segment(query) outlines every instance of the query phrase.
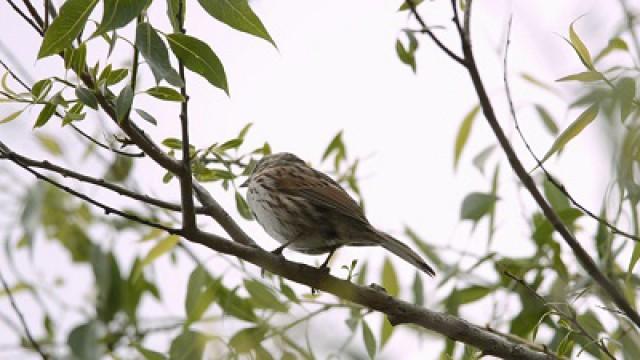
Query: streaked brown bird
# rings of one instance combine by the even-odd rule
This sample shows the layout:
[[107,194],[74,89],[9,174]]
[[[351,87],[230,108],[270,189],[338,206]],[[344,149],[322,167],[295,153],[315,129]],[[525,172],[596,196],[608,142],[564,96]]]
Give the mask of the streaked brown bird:
[[321,268],[326,267],[333,253],[341,246],[381,246],[403,259],[430,276],[436,275],[434,271],[422,258],[406,245],[387,234],[374,228],[369,222],[360,206],[341,186],[327,175],[312,168],[292,153],[278,153],[263,157],[256,165],[252,173],[242,187],[248,187],[247,201],[256,219],[269,235],[282,244],[273,253],[281,254],[285,247],[303,253],[315,255],[329,253]]

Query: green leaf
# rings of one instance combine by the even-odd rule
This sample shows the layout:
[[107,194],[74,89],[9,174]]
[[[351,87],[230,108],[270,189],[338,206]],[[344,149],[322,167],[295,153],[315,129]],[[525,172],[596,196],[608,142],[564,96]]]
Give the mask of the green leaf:
[[76,48],[68,48],[64,49],[64,55],[65,69],[71,69],[77,73],[81,73],[84,69],[86,65],[86,60],[87,50],[86,43],[82,43]]
[[157,86],[146,90],[145,92],[150,95],[161,100],[168,101],[182,102],[186,100],[180,93],[172,88],[168,87],[161,86]]
[[58,141],[53,137],[43,133],[38,132],[34,134],[40,145],[44,148],[50,153],[54,155],[58,156],[63,154],[63,150]]
[[128,24],[137,17],[148,4],[149,4],[150,0],[104,0],[103,15],[102,20],[98,28],[92,36],[92,38],[110,31],[123,27]]
[[496,147],[496,144],[491,144],[485,148],[473,158],[472,162],[475,167],[480,171],[480,173],[484,174],[484,170],[485,164],[488,159]]
[[570,203],[567,197],[547,178],[545,178],[543,184],[543,188],[545,196],[553,208],[556,212],[560,212],[567,209],[571,207]]
[[236,294],[236,290],[230,291],[226,289],[221,289],[219,292],[219,299],[218,303],[226,315],[236,317],[236,318],[250,322],[256,322],[257,318],[253,305],[248,299],[241,297]]
[[105,173],[103,177],[106,181],[113,182],[124,182],[129,176],[133,167],[134,162],[131,157],[121,156],[116,156],[109,167]]
[[87,20],[98,0],[67,0],[61,7],[58,15],[53,21],[45,33],[43,40],[38,53],[38,59],[56,54],[71,46],[72,42],[80,33],[83,29]]
[[164,254],[174,249],[177,245],[180,239],[180,237],[176,235],[170,235],[159,241],[154,247],[153,246],[147,254],[143,259],[141,265],[143,267],[148,265]]
[[205,268],[200,265],[198,265],[192,272],[189,277],[187,288],[187,293],[185,299],[185,308],[188,322],[191,323],[199,320],[213,301],[222,285],[220,281],[212,278]]
[[628,116],[631,112],[633,107],[636,94],[636,84],[634,78],[626,77],[621,79],[616,86],[615,93],[617,100],[619,100],[620,106],[621,121],[624,122]]
[[135,345],[135,347],[138,351],[143,356],[145,360],[164,360],[167,358],[162,353],[151,350],[143,347],[139,345]]
[[541,105],[536,104],[535,107],[536,110],[547,130],[554,136],[558,134],[559,130],[555,122],[547,110]]
[[12,113],[0,120],[0,124],[2,124],[10,122],[14,120],[20,115],[21,115],[24,110],[24,109]]
[[594,68],[591,56],[587,48],[578,35],[574,29],[574,23],[578,20],[576,20],[571,23],[569,30],[569,39],[571,44],[578,55],[580,59],[583,63],[588,69],[593,70]]
[[163,145],[172,149],[179,150],[183,149],[182,148],[182,141],[178,139],[174,138],[166,138],[160,143]]
[[416,62],[414,52],[406,49],[404,47],[400,40],[398,39],[395,46],[396,53],[401,62],[411,67],[412,70],[415,74],[416,70]]
[[389,258],[385,257],[382,274],[382,285],[385,289],[388,294],[395,297],[399,294],[399,288],[397,276],[395,269],[392,263]]
[[370,359],[374,359],[376,354],[377,347],[375,338],[373,334],[366,321],[362,321],[362,333],[365,346]]
[[138,25],[136,31],[136,47],[149,65],[157,83],[164,79],[169,83],[175,86],[180,87],[184,85],[178,73],[172,68],[166,46],[154,28],[150,24],[143,22]]
[[31,92],[33,96],[34,101],[36,102],[40,101],[45,98],[48,93],[51,90],[53,82],[49,79],[42,79],[35,83],[32,88]]
[[202,76],[214,86],[224,90],[227,95],[229,95],[229,91],[226,77],[223,66],[219,59],[213,51],[207,44],[196,38],[178,33],[167,35],[170,46],[174,54],[183,62],[185,67],[194,72]]
[[178,336],[172,341],[169,352],[169,359],[174,360],[202,360],[203,358],[205,348],[208,340],[206,336],[198,332],[187,329],[185,329],[183,333]]
[[562,132],[556,139],[551,147],[544,156],[541,161],[542,164],[553,154],[561,149],[595,119],[599,111],[599,104],[593,104],[593,105],[580,114],[577,119]]
[[476,222],[486,215],[490,213],[498,198],[495,194],[474,192],[467,195],[463,201],[461,209],[461,219],[466,220],[471,220]]
[[300,302],[296,294],[291,287],[289,287],[280,277],[280,290],[283,295],[292,302],[299,304]]
[[602,73],[595,71],[586,71],[588,72],[583,72],[566,76],[556,80],[557,82],[570,81],[572,80],[584,82],[591,82],[603,80],[605,79]]
[[235,29],[264,39],[271,43],[275,47],[275,43],[260,20],[249,6],[247,0],[198,0],[200,4],[211,16]]
[[636,243],[634,246],[631,258],[628,267],[627,272],[631,275],[633,270],[635,267],[637,263],[640,258],[640,243]]
[[[336,159],[340,158],[345,158],[346,154],[345,146],[342,139],[343,131],[341,130],[334,136],[325,150],[322,156],[322,161],[325,161],[332,153],[336,152]],[[338,164],[340,161],[336,160]]]
[[237,137],[239,139],[244,140],[245,137],[250,128],[252,127],[253,123],[248,123],[242,128]]
[[241,330],[232,336],[228,344],[233,348],[239,353],[246,353],[250,351],[259,346],[263,339],[267,331],[267,329],[263,327],[249,327]]
[[244,198],[237,190],[235,194],[236,206],[241,216],[247,220],[251,220],[253,219],[253,215],[247,203]]
[[121,91],[116,100],[116,107],[117,121],[121,122],[128,118],[129,113],[133,102],[133,89],[129,86],[125,86]]
[[491,288],[480,286],[472,286],[464,289],[457,290],[457,299],[459,304],[466,304],[474,302],[479,300],[483,298],[492,292]]
[[399,8],[398,11],[405,11],[411,9],[411,7],[409,3],[409,1],[416,7],[424,1],[425,0],[405,0]]
[[4,289],[0,289],[0,298],[8,295],[8,293],[12,294],[13,297],[17,293],[27,290],[31,290],[34,288],[28,284],[23,282],[19,282],[14,285],[9,287],[8,292]]
[[467,142],[472,129],[473,123],[480,109],[480,105],[475,105],[472,109],[464,118],[458,131],[455,142],[454,153],[454,169],[456,169],[464,148]]
[[116,69],[111,71],[108,75],[105,80],[105,84],[108,86],[114,85],[118,83],[127,77],[129,70],[125,68],[121,68],[123,69]]
[[414,304],[421,307],[424,306],[424,290],[422,281],[420,273],[416,272],[413,283],[412,288],[413,295],[414,299]]
[[236,138],[225,142],[219,146],[216,147],[216,150],[220,152],[225,152],[226,150],[233,149],[237,148],[242,145],[244,139],[240,138]]
[[222,180],[231,180],[236,177],[230,172],[226,170],[214,169],[204,169],[193,174],[198,181],[205,182],[215,181]]
[[618,37],[617,37],[610,40],[606,48],[601,51],[595,58],[593,63],[596,63],[603,58],[614,51],[618,50],[619,51],[627,51],[629,50],[628,46],[624,40]]
[[139,116],[148,122],[154,125],[157,125],[157,121],[152,115],[141,109],[135,109],[136,113],[138,113]]
[[390,323],[387,317],[388,316],[383,316],[381,332],[380,337],[380,345],[381,349],[383,348],[390,339],[392,335],[394,330],[394,326]]
[[80,102],[77,102],[66,112],[62,122],[63,126],[68,124],[74,121],[79,121],[84,119],[86,115],[83,111],[84,107],[84,104]]
[[100,359],[105,350],[98,341],[97,330],[97,325],[95,321],[91,321],[73,329],[69,334],[67,342],[72,353],[77,359],[90,360],[96,360]]
[[98,110],[98,102],[96,97],[94,93],[90,90],[82,86],[78,86],[75,90],[75,93],[78,99],[84,104],[95,110]]
[[263,284],[258,281],[254,280],[245,280],[244,283],[245,288],[251,296],[252,302],[256,307],[270,309],[279,312],[288,312],[288,307],[278,299],[270,289]]

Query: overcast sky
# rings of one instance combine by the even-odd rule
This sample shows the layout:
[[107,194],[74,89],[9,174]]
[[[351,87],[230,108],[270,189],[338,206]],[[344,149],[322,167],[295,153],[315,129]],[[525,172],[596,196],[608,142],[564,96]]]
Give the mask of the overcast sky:
[[[343,130],[350,156],[362,157],[361,185],[372,224],[401,238],[404,223],[411,226],[429,242],[486,253],[486,223],[472,233],[470,224],[459,222],[460,202],[471,191],[489,191],[490,182],[470,164],[474,154],[495,141],[484,121],[477,121],[457,172],[453,170],[453,147],[455,135],[463,117],[477,102],[469,80],[462,68],[442,54],[427,38],[421,38],[417,59],[417,75],[397,59],[394,46],[403,28],[414,26],[405,13],[397,13],[400,1],[310,1],[258,0],[251,3],[278,46],[277,50],[266,41],[232,30],[210,18],[190,1],[186,31],[207,41],[223,61],[229,82],[230,98],[195,75],[189,77],[192,142],[198,147],[233,137],[248,122],[254,123],[247,140],[250,148],[268,140],[275,151],[290,151],[317,165],[323,150],[336,132]],[[516,76],[524,70],[547,82],[582,70],[579,61],[561,36],[567,36],[569,23],[583,15],[575,27],[593,50],[605,47],[620,10],[615,1],[485,1],[476,1],[473,25],[474,43],[482,74],[506,131],[513,136],[513,125],[507,113],[502,83],[502,52],[507,19],[513,15],[512,44],[510,54],[513,93],[524,129],[538,154],[543,153],[554,140],[544,132],[530,105],[533,100],[545,102],[564,128],[577,113],[565,113],[565,103],[531,87]],[[550,161],[550,167],[588,208],[598,210],[605,186],[611,156],[599,142],[596,127],[586,130],[566,151],[561,161]],[[0,56],[36,79],[62,66],[58,58],[35,61],[40,39],[9,8],[5,1],[0,3]],[[521,200],[526,208],[533,208],[527,195],[520,194],[505,161],[502,171],[503,199],[499,204],[498,233],[491,249],[516,255],[529,252],[528,229],[520,212]],[[140,96],[135,103],[159,118],[159,127],[144,126],[156,140],[178,135],[177,107]],[[0,129],[0,139],[28,155],[42,156],[29,139],[36,112],[31,112]],[[430,25],[442,25],[448,29],[436,31],[455,52],[459,48],[450,24],[449,1],[427,1],[419,8]],[[137,182],[165,199],[178,199],[177,184],[161,185],[162,170],[146,159],[138,168]],[[186,275],[178,276],[166,261],[165,291],[168,297],[166,308],[179,316],[188,266],[179,269]],[[398,333],[382,354],[389,357],[423,349],[414,359],[435,358],[431,340],[421,344]],[[383,249],[359,249],[342,251],[334,264],[348,263],[353,258],[375,257],[382,260]],[[156,1],[150,12],[152,23],[168,32],[163,1]],[[255,223],[241,223],[266,249],[277,246]],[[214,185],[209,187],[223,204],[233,210],[233,194],[223,192]],[[149,248],[131,241],[118,246],[123,253],[144,252]],[[40,270],[66,276],[69,269],[45,263]],[[116,62],[124,63],[129,53],[123,43],[116,50]],[[70,134],[50,123],[45,131],[67,138]],[[430,294],[434,283],[426,279],[427,304],[436,303]],[[1,104],[0,117],[18,109],[13,105]],[[290,258],[311,263],[319,259],[286,253]],[[462,313],[472,321],[486,321],[482,314]],[[512,137],[526,164],[531,164],[516,137]],[[397,261],[400,272],[410,271],[409,266]],[[208,250],[197,248],[204,259],[210,257]],[[142,86],[153,83],[148,72]],[[566,85],[559,84],[563,94],[570,94]],[[82,294],[83,286],[68,285]],[[71,141],[67,143],[69,151],[78,147]],[[406,286],[412,277],[400,277]],[[80,124],[83,128],[92,129],[92,124]],[[504,158],[500,153],[489,162]],[[371,261],[375,270],[381,261]],[[402,297],[409,300],[411,294],[403,292]],[[132,35],[131,26],[122,34]]]

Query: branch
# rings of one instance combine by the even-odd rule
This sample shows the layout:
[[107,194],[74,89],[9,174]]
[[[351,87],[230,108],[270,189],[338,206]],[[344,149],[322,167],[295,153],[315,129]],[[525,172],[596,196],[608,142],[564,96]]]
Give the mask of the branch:
[[404,0],[409,5],[411,13],[412,13],[422,28],[418,31],[428,35],[440,49],[448,55],[448,56],[461,65],[466,67],[467,65],[465,60],[456,54],[440,41],[426,24],[426,23],[419,14],[416,9],[416,6],[413,0]]
[[511,17],[508,26],[507,39],[505,47],[505,52],[503,60],[503,74],[505,90],[510,112],[514,123],[515,128],[526,148],[529,153],[535,161],[538,167],[542,170],[546,177],[551,183],[556,188],[571,202],[571,204],[579,209],[585,214],[608,228],[614,233],[632,240],[640,242],[640,237],[634,235],[624,231],[600,217],[579,203],[574,198],[563,185],[558,182],[548,171],[532,149],[525,137],[520,127],[513,102],[510,87],[508,80],[508,52],[510,43],[511,21]]
[[545,216],[573,251],[579,262],[587,272],[603,289],[611,299],[637,327],[640,327],[640,316],[633,308],[615,284],[604,275],[589,255],[567,228],[557,214],[551,207],[537,188],[535,183],[521,163],[498,121],[479,73],[471,46],[470,27],[470,18],[472,1],[468,0],[465,15],[465,35],[462,39],[464,59],[468,65],[466,68],[470,76],[478,97],[486,119],[492,129],[510,164],[515,173],[541,209]]
[[257,247],[257,245],[242,229],[220,205],[202,185],[196,182],[193,182],[193,187],[196,196],[200,202],[204,207],[203,211],[217,222],[233,240],[242,244],[250,246]]
[[0,283],[1,281],[5,292],[8,297],[12,307],[18,317],[26,335],[27,339],[34,349],[40,356],[44,360],[48,360],[49,356],[45,353],[33,336],[30,330],[22,313],[18,307],[9,287],[0,271]]
[[32,28],[42,36],[43,34],[44,36],[44,31],[29,17],[11,0],[6,0],[8,4],[12,7],[14,11],[20,15]]
[[[130,153],[118,150],[102,143],[96,139],[87,134],[79,128],[74,124],[70,122],[70,126],[79,134],[84,138],[92,142],[98,146],[102,148],[113,152],[119,155],[131,157],[144,157],[144,153]],[[15,80],[25,89],[30,92],[32,91],[32,87],[30,86],[17,75],[1,58],[0,60],[0,64],[9,74]],[[53,113],[59,118],[63,117],[57,112]]]
[[20,159],[8,148],[0,141],[0,154],[1,154],[14,163],[29,172],[37,178],[50,184],[64,191],[96,206],[102,209],[107,215],[112,213],[132,221],[166,231],[171,234],[177,235],[181,235],[181,230],[172,228],[158,223],[153,222],[125,212],[112,207],[95,200],[50,178],[43,175],[20,161]]
[[[0,146],[4,147],[6,151],[9,150],[11,155],[4,154],[0,155],[0,159],[7,159],[11,160],[10,156],[28,167],[44,169],[55,172],[65,177],[73,178],[80,181],[98,186],[112,191],[124,196],[152,205],[172,211],[181,211],[181,206],[177,204],[172,203],[135,192],[121,186],[108,182],[101,178],[96,178],[82,174],[47,161],[38,161],[12,151],[5,146],[1,141]],[[198,207],[195,211],[199,214],[208,214],[207,209],[203,207]]]
[[[183,231],[191,231],[196,229],[196,218],[194,209],[193,190],[193,183],[191,167],[191,160],[188,121],[188,103],[189,99],[186,88],[185,68],[181,59],[178,59],[179,75],[182,81],[182,85],[180,89],[182,95],[184,99],[181,103],[181,111],[180,116],[181,126],[182,158],[181,163],[182,167],[182,171],[179,178],[181,193]],[[178,4],[179,8],[177,16],[177,20],[180,26],[180,32],[185,35],[186,31],[183,21],[183,13],[185,6],[183,0],[179,0]]]
[[588,345],[591,344],[596,344],[599,350],[606,354],[611,360],[616,360],[615,356],[611,353],[604,343],[602,339],[597,339],[587,332],[587,330],[579,323],[574,309],[570,309],[568,314],[555,304],[547,302],[545,298],[539,294],[532,288],[521,278],[516,277],[515,275],[508,271],[503,271],[504,274],[525,288],[545,306],[549,308],[560,317],[568,321],[577,329],[576,333],[586,337],[589,341]]
[[493,332],[451,315],[426,309],[392,297],[374,287],[359,286],[347,281],[332,276],[322,270],[306,265],[289,261],[282,257],[252,246],[248,246],[211,234],[199,230],[191,234],[184,235],[187,240],[201,244],[215,251],[240,258],[272,273],[304,285],[333,294],[338,297],[386,314],[389,320],[394,325],[405,324],[414,324],[426,329],[442,334],[454,340],[463,342],[478,348],[485,354],[507,359],[559,359],[553,354],[539,351],[523,344],[510,341],[503,335],[497,335]]

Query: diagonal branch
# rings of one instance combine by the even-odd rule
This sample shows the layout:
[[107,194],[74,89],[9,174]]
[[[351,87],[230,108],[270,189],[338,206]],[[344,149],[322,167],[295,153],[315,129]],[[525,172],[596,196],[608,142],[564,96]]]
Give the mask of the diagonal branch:
[[[101,178],[97,178],[82,174],[47,161],[38,161],[12,151],[10,156],[28,167],[44,169],[55,172],[65,177],[73,178],[80,181],[98,186],[112,191],[124,196],[152,205],[172,211],[181,211],[181,206],[176,204],[132,191],[124,187],[108,182]],[[195,211],[199,214],[207,214],[207,209],[199,206]],[[0,159],[9,159],[9,155],[4,154],[0,154]],[[1,141],[0,145],[6,150],[10,150]]]
[[413,0],[405,0],[405,2],[409,7],[411,12],[419,23],[422,28],[418,31],[428,35],[440,49],[448,55],[448,56],[461,65],[466,67],[467,65],[465,60],[456,54],[452,51],[445,45],[439,39],[431,30],[427,25],[416,9],[416,5]]
[[472,0],[467,0],[467,5],[464,22],[465,23],[464,34],[462,38],[464,58],[468,65],[467,69],[477,94],[486,119],[492,129],[512,168],[522,183],[532,196],[548,220],[573,251],[578,260],[587,273],[594,279],[611,299],[637,327],[640,327],[640,316],[630,304],[616,285],[602,273],[595,262],[568,229],[540,192],[532,178],[521,163],[498,121],[479,73],[471,46],[470,23]]
[[629,233],[620,229],[604,219],[598,216],[578,202],[568,191],[568,190],[551,175],[537,156],[526,139],[520,127],[513,102],[510,88],[508,80],[508,53],[510,42],[511,18],[509,23],[503,63],[503,74],[505,90],[511,116],[514,122],[515,128],[531,157],[535,160],[537,167],[541,169],[547,178],[551,183],[557,189],[571,202],[571,204],[579,209],[585,214],[608,228],[614,233],[634,241],[640,242],[640,237]]
[[33,336],[27,324],[23,314],[19,308],[7,283],[1,272],[0,275],[0,281],[9,300],[14,311],[19,319],[24,331],[27,338],[30,344],[43,360],[47,360],[50,358],[44,351],[40,346]]
[[376,286],[366,287],[357,285],[330,275],[325,271],[306,265],[286,260],[282,257],[252,246],[246,246],[226,239],[216,235],[197,230],[194,234],[188,234],[184,236],[187,240],[201,244],[215,251],[234,256],[258,266],[272,273],[304,285],[333,294],[338,297],[386,314],[392,325],[413,324],[444,335],[454,340],[463,342],[478,348],[486,355],[492,355],[506,359],[542,359],[546,360],[559,359],[556,355],[549,353],[544,349],[530,346],[510,340],[503,334],[499,335],[482,327],[475,325],[455,316],[426,309],[395,298],[380,290]]
[[4,144],[0,142],[0,154],[30,173],[37,178],[50,184],[66,192],[102,209],[107,215],[112,213],[132,221],[166,231],[171,234],[177,235],[181,235],[182,231],[180,229],[176,229],[138,217],[138,216],[122,211],[95,200],[86,195],[81,193],[50,178],[43,175],[26,164],[21,162],[19,158],[8,148]]

